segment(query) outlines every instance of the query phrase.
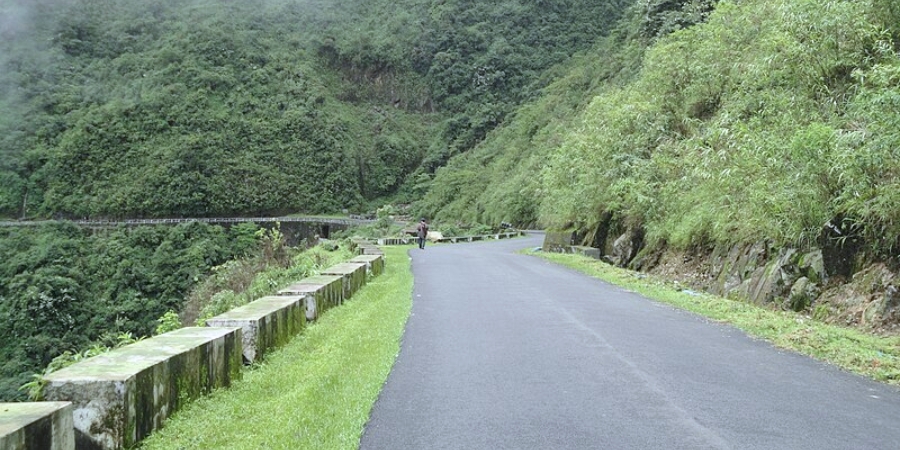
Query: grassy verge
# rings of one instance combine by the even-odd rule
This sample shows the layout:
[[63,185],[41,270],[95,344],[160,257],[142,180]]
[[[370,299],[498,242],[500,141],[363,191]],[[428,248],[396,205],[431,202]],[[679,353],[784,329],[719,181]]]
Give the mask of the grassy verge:
[[774,310],[739,301],[731,300],[716,296],[683,291],[657,278],[618,268],[583,256],[546,253],[539,253],[542,257],[641,294],[658,301],[733,325],[751,336],[767,340],[779,347],[795,351],[838,366],[844,369],[876,380],[893,384],[900,384],[900,337],[885,337],[868,334],[858,330],[826,324],[797,313]]
[[230,389],[222,390],[191,404],[168,421],[163,429],[144,442],[143,449],[297,449],[301,448],[332,449],[355,449],[374,403],[399,351],[399,343],[411,306],[412,279],[406,247],[386,247],[386,270],[383,275],[370,281],[351,301],[326,313],[303,333],[252,370],[245,371],[243,379]]

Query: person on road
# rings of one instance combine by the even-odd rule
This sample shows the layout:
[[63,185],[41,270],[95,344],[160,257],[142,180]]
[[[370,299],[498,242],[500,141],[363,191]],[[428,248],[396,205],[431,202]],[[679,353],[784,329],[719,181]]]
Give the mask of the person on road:
[[423,217],[417,226],[417,239],[420,250],[425,248],[425,242],[428,232],[428,226],[426,221]]

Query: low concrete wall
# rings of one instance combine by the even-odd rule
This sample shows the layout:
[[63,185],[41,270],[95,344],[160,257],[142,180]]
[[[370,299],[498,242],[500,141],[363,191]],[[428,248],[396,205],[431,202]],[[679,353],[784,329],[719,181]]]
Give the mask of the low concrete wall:
[[570,246],[570,252],[573,253],[578,254],[595,259],[599,259],[602,257],[600,249],[587,246]]
[[213,328],[191,327],[181,329],[132,344],[75,364],[45,376],[44,396],[48,401],[72,401],[76,446],[80,449],[120,449],[132,447],[162,425],[166,418],[190,400],[219,387],[228,386],[242,375],[241,328]]
[[[283,344],[302,330],[307,319],[313,320],[326,309],[339,305],[359,290],[366,283],[369,272],[374,276],[383,274],[385,262],[381,248],[361,241],[357,248],[363,255],[325,270],[323,274],[306,278],[280,291],[278,296],[265,297],[208,320],[207,327],[184,328],[135,343],[83,361],[45,376],[44,397],[51,402],[13,404],[15,408],[0,404],[0,450],[38,449],[130,449],[161,426],[168,417],[191,400],[216,388],[229,386],[241,376],[242,359],[259,360],[268,350]],[[36,440],[49,438],[53,441],[32,440],[20,430],[37,426]],[[58,410],[49,430],[42,411]]]
[[366,265],[367,273],[372,276],[380,276],[384,271],[385,266],[384,257],[380,255],[358,255],[347,262],[351,264],[361,264]]
[[360,289],[364,286],[367,280],[366,269],[364,265],[348,263],[343,263],[331,267],[322,271],[322,275],[342,276],[343,280],[343,300],[348,299]]
[[268,296],[256,300],[246,305],[234,309],[206,321],[207,327],[240,327],[242,331],[242,350],[245,363],[252,363],[264,357],[267,352],[288,342],[294,336],[300,333],[306,324],[306,299],[302,296]]
[[339,305],[344,301],[343,276],[319,275],[306,278],[283,289],[278,292],[278,296],[302,296],[305,300],[307,320],[315,320],[326,310]]
[[359,244],[357,247],[357,253],[361,255],[384,255],[383,250],[377,246],[373,244]]
[[75,446],[73,419],[73,410],[71,402],[41,402],[37,403],[0,403],[0,450],[73,450]]

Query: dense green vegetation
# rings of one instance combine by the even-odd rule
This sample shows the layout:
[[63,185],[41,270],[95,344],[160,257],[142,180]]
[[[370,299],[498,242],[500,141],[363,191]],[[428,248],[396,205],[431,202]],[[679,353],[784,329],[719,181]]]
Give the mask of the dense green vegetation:
[[877,253],[885,254],[895,249],[900,237],[900,199],[896,185],[898,130],[897,100],[900,96],[900,59],[897,55],[900,8],[892,1],[748,0],[718,2],[713,9],[698,2],[650,2],[678,7],[652,10],[639,5],[628,13],[615,34],[570,63],[539,99],[518,110],[514,117],[477,148],[440,170],[422,208],[429,214],[488,222],[501,220],[580,229],[589,237],[600,228],[635,227],[645,231],[648,243],[683,247],[698,244],[770,241],[781,244],[811,244],[821,238],[823,226],[830,221],[845,237],[850,230],[868,241]]
[[55,357],[65,351],[80,351],[94,343],[114,344],[122,332],[142,337],[152,334],[157,325],[157,319],[169,310],[180,310],[190,288],[214,267],[229,260],[256,252],[259,244],[255,225],[239,225],[226,230],[221,227],[195,223],[172,226],[122,228],[95,233],[66,223],[57,223],[38,228],[0,228],[0,324],[0,398],[22,398],[17,389],[32,372],[38,372]]
[[279,229],[259,229],[252,223],[242,223],[227,229],[195,222],[172,226],[125,228],[90,232],[62,222],[42,228],[0,229],[0,276],[11,281],[0,290],[0,322],[7,324],[0,332],[0,399],[21,399],[25,393],[15,391],[33,373],[57,369],[87,355],[94,355],[121,344],[188,325],[203,325],[203,320],[275,292],[287,285],[350,257],[350,251],[341,246],[318,246],[308,249],[288,247]]
[[[353,2],[277,0],[226,2],[207,0],[0,0],[0,218],[57,218],[181,217],[363,211],[390,198],[404,203],[426,193],[435,168],[479,142],[520,103],[539,94],[539,88],[551,80],[543,72],[590,45],[617,19],[623,0],[546,2],[388,1]],[[114,344],[118,333],[151,334],[160,315],[174,309],[189,321],[244,301],[264,289],[246,285],[257,263],[234,259],[258,248],[254,231],[237,227],[229,231],[198,225],[94,233],[60,223],[39,229],[0,229],[0,379],[0,398],[22,397],[13,389],[63,350],[77,352],[94,343]],[[262,285],[293,277],[300,264],[266,276]],[[218,267],[217,277],[205,278],[212,267]]]
[[[834,238],[864,240],[874,256],[893,255],[900,242],[900,39],[900,7],[894,0],[610,0],[520,1],[414,0],[353,2],[276,0],[225,2],[208,0],[0,0],[0,217],[160,217],[371,211],[386,202],[415,203],[402,211],[452,226],[506,222],[577,229],[588,241],[608,230],[637,229],[652,247],[768,241],[778,245],[811,245],[821,241],[825,224]],[[91,234],[61,224],[38,230],[4,230],[0,236],[0,324],[0,341],[22,343],[1,353],[4,374],[19,375],[49,360],[56,352],[98,340],[105,331],[151,332],[155,318],[169,310],[204,314],[184,298],[206,270],[247,252],[255,234],[197,226]],[[220,306],[242,301],[237,293],[215,297]]]
[[408,248],[386,248],[386,269],[384,274],[372,280],[347,303],[329,311],[286,346],[269,355],[263,363],[245,372],[242,380],[232,387],[192,403],[166,422],[165,427],[152,435],[141,446],[147,449],[219,449],[276,448],[356,449],[370,410],[388,375],[399,350],[400,340],[412,303],[412,275],[409,268]]
[[206,0],[145,2],[134,0],[3,0],[0,10],[11,18],[0,43],[0,180],[0,214],[15,216],[98,217],[187,216],[303,212],[313,213],[365,208],[369,201],[400,193],[408,197],[422,192],[431,172],[453,154],[467,150],[531,94],[543,71],[592,43],[617,16],[620,3],[573,0],[558,4],[510,1],[497,3],[402,1],[342,2],[275,0],[224,2]]

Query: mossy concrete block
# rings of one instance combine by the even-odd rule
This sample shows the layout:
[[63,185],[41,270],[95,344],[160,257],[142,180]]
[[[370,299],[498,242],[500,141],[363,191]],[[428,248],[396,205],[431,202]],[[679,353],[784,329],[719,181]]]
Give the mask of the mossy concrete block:
[[36,403],[0,403],[0,450],[75,450],[75,438],[73,422],[73,410],[71,402],[38,402]]
[[322,275],[342,276],[343,280],[343,286],[344,300],[351,298],[366,282],[367,278],[366,273],[366,267],[358,264],[346,263],[342,263],[331,267],[322,271]]
[[360,245],[358,248],[357,253],[361,255],[382,255],[384,254],[383,250],[379,247],[375,245]]
[[283,289],[278,292],[279,296],[303,296],[306,307],[306,318],[311,321],[317,319],[320,314],[330,308],[341,304],[344,298],[343,280],[343,276],[333,276],[319,275],[306,278]]
[[571,246],[574,245],[575,237],[575,233],[570,230],[557,231],[549,230],[545,234],[545,238],[542,247],[542,251],[547,252],[556,252],[567,253],[571,251]]
[[[316,321],[321,311],[325,311],[326,295],[322,285],[302,284],[295,284],[278,292],[277,295],[281,296],[298,297],[303,298],[302,302],[304,306],[305,317],[307,321]],[[341,281],[340,277],[335,277],[339,283]]]
[[240,327],[242,331],[242,349],[245,363],[252,363],[265,357],[268,352],[290,341],[292,337],[300,333],[306,325],[306,302],[304,296],[267,296],[207,320],[205,324],[209,327]]
[[191,327],[181,329],[132,344],[80,362],[45,376],[44,397],[49,400],[72,402],[76,447],[80,449],[120,449],[132,447],[162,426],[167,417],[191,400],[216,388],[230,386],[232,382],[240,378],[242,365],[241,328],[217,328]]
[[602,255],[601,254],[600,249],[592,247],[586,246],[571,246],[572,250],[574,253],[595,259],[600,259]]
[[349,260],[348,263],[355,264],[361,264],[365,265],[368,274],[372,276],[379,276],[384,272],[385,264],[384,257],[380,255],[360,255]]

